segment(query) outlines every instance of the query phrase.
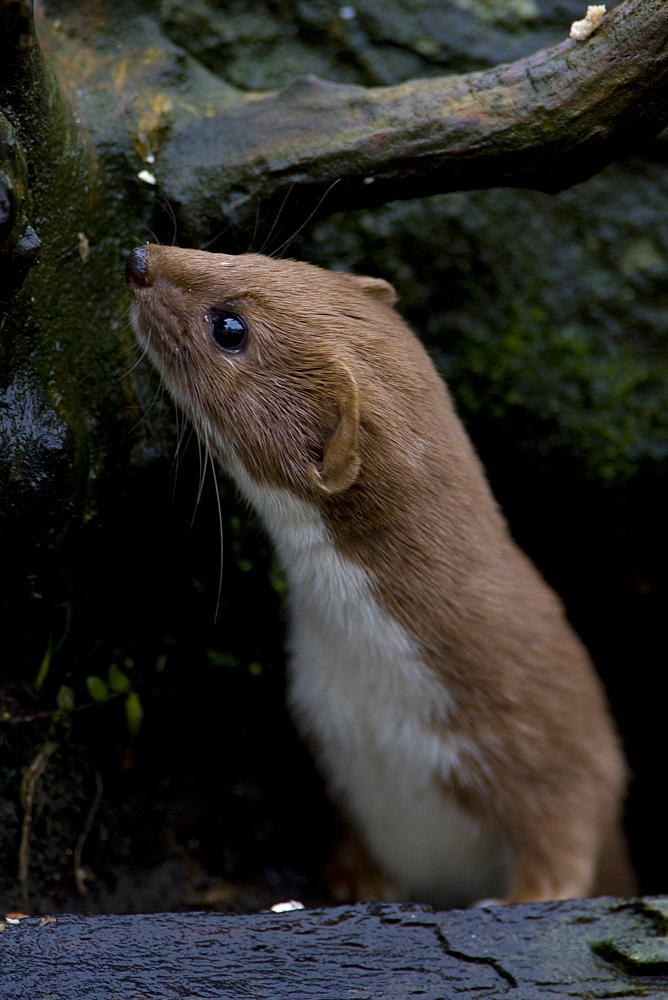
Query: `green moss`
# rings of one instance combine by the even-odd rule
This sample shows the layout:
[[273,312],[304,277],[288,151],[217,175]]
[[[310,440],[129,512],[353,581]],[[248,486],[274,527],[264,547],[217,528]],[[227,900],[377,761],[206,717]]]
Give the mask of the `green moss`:
[[505,330],[473,329],[462,342],[454,379],[460,405],[468,416],[484,410],[488,417],[519,428],[529,417],[536,423],[531,447],[545,459],[555,447],[569,447],[578,458],[589,476],[606,482],[633,476],[644,463],[664,460],[668,455],[668,384],[664,374],[635,353],[631,345],[608,338],[602,331],[575,326],[553,327],[539,309],[515,318]]

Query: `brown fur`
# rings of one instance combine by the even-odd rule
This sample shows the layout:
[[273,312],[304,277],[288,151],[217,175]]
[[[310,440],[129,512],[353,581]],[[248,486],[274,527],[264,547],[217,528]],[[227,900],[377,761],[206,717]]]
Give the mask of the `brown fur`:
[[[511,848],[511,881],[505,898],[510,901],[546,900],[589,894],[598,890],[597,871],[606,869],[605,891],[630,892],[633,882],[622,849],[605,846],[621,840],[619,820],[627,773],[599,681],[583,647],[567,623],[560,602],[512,540],[446,389],[421,345],[393,309],[394,291],[386,282],[253,255],[234,257],[151,245],[145,287],[133,288],[138,314],[137,325],[169,388],[226,464],[217,442],[223,437],[258,484],[285,488],[319,509],[336,547],[346,558],[369,571],[378,603],[418,642],[426,662],[452,694],[457,705],[449,736],[462,739],[464,759],[451,788],[462,806],[502,831]],[[250,329],[248,347],[238,356],[225,357],[211,342],[207,312],[213,306],[243,315]]]

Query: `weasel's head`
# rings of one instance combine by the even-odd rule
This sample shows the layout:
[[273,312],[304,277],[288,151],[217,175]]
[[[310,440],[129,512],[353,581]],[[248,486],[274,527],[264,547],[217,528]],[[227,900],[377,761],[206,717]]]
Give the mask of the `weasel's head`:
[[394,290],[386,281],[324,270],[305,263],[250,254],[235,256],[147,244],[132,251],[127,262],[127,281],[132,300],[132,321],[136,333],[174,398],[231,473],[238,460],[257,483],[287,488],[306,500],[347,490],[356,480],[360,469],[360,372],[381,368],[386,347],[385,331],[397,322]]

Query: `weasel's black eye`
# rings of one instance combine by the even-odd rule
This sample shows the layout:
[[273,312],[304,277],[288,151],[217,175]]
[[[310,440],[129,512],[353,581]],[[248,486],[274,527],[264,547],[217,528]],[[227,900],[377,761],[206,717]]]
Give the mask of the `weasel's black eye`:
[[241,351],[246,342],[248,332],[247,327],[242,318],[233,313],[212,311],[210,315],[211,333],[216,344],[224,351],[234,353]]

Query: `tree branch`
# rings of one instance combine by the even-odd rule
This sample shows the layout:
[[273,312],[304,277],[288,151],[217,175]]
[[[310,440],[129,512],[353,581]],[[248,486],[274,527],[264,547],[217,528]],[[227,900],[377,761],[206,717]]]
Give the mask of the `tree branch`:
[[479,72],[412,81],[396,86],[372,88],[328,83],[313,77],[300,77],[279,92],[241,92],[220,81],[157,32],[147,19],[112,29],[125,32],[119,46],[124,55],[121,73],[102,46],[95,52],[82,31],[45,39],[65,85],[104,105],[105,127],[92,126],[93,133],[108,139],[110,117],[116,121],[135,150],[148,146],[156,157],[151,169],[161,190],[181,212],[180,233],[194,243],[205,239],[215,225],[253,225],[260,205],[263,217],[271,219],[286,198],[296,223],[324,200],[323,211],[358,208],[393,200],[455,190],[512,186],[555,192],[583,180],[668,125],[668,4],[663,0],[627,0],[605,17],[601,26],[586,42],[565,41],[521,60]]
[[300,78],[279,92],[250,97],[216,115],[175,131],[163,152],[166,170],[157,172],[166,193],[202,220],[223,215],[239,223],[253,217],[259,202],[269,199],[274,206],[289,194],[310,194],[313,204],[337,181],[325,200],[330,211],[455,190],[512,186],[555,192],[584,180],[668,125],[668,4],[663,0],[628,0],[606,17],[601,27],[587,42],[565,41],[522,60],[487,71],[409,82],[398,86],[369,89],[329,84],[314,78]]

